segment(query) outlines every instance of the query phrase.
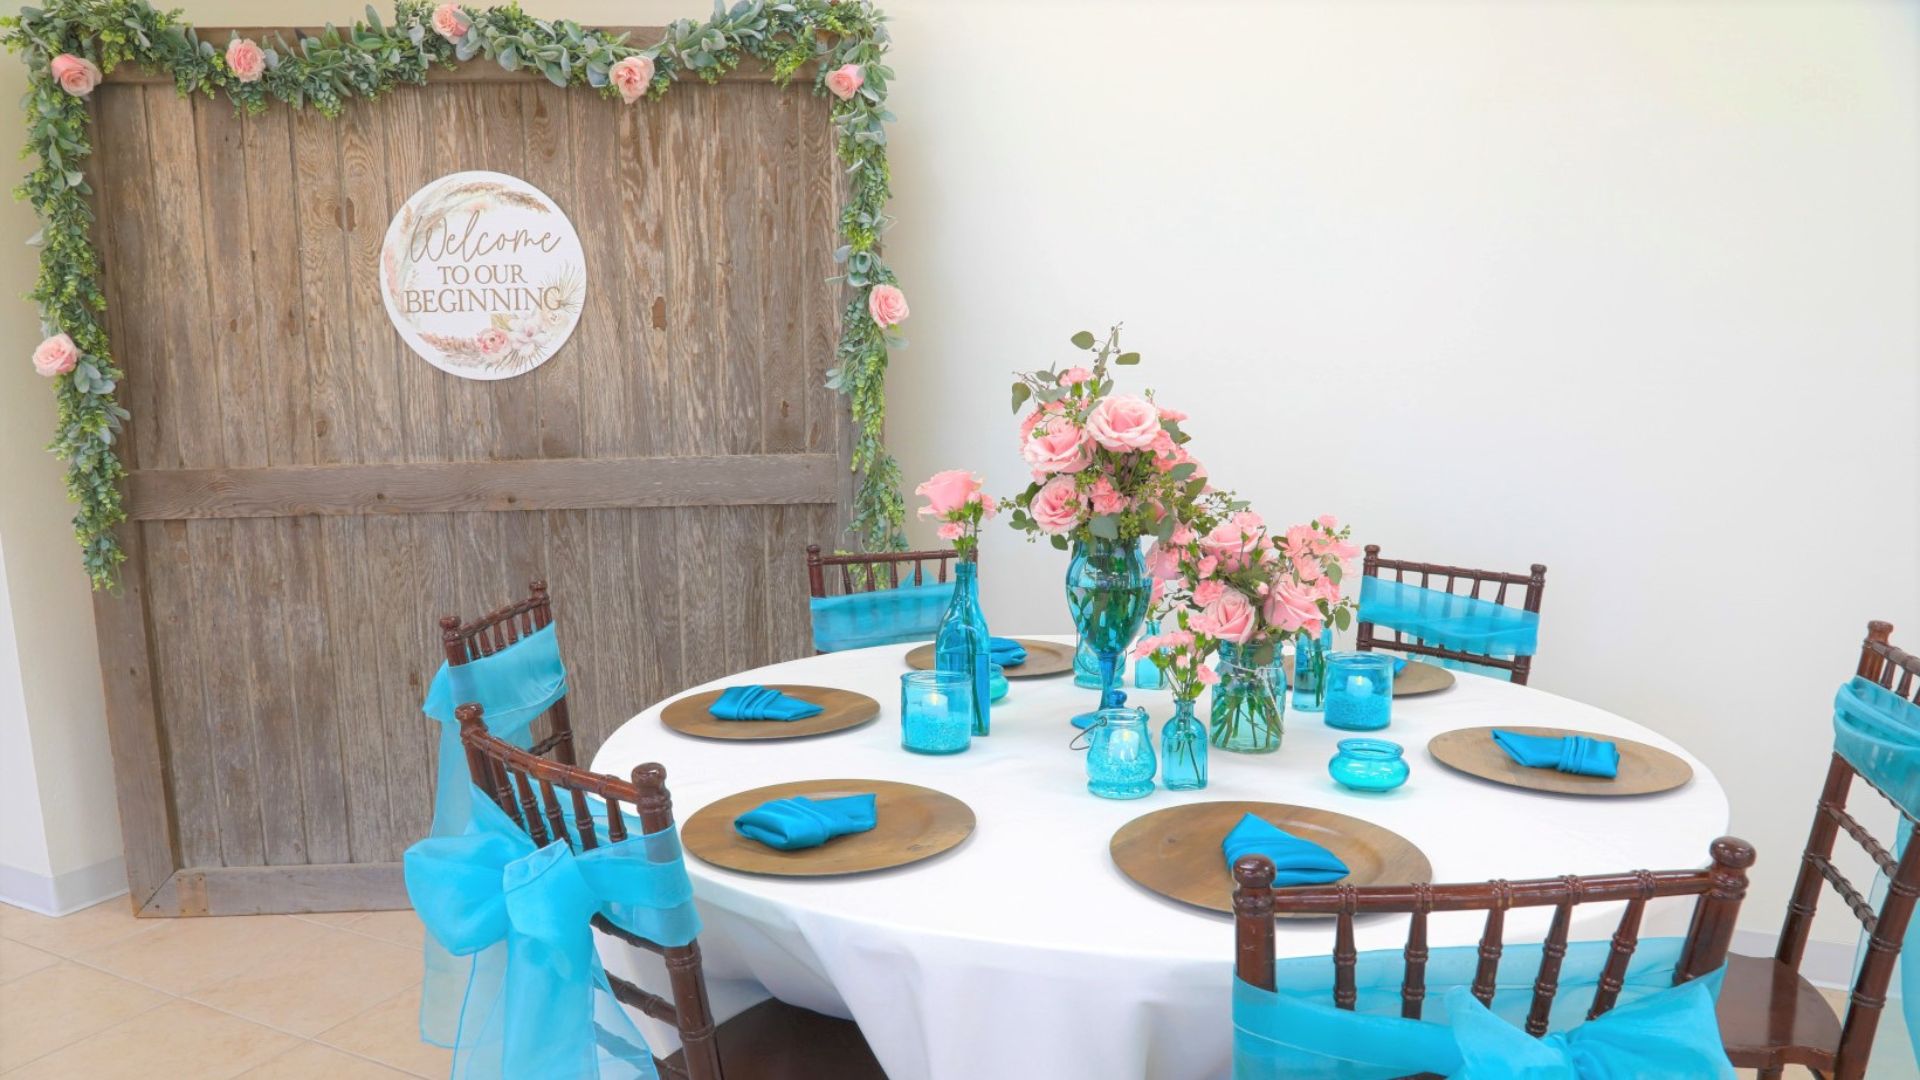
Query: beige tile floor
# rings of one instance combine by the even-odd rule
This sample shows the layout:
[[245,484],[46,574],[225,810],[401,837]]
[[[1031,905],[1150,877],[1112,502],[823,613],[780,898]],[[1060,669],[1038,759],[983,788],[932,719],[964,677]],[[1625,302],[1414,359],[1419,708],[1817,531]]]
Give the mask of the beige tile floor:
[[[56,1078],[168,1080],[361,1080],[447,1076],[450,1054],[419,1042],[417,1031],[422,928],[412,912],[135,920],[121,898],[56,920],[0,904],[0,1075],[9,1080]],[[1879,1032],[1871,1075],[1877,1080],[1920,1080],[1898,1012],[1891,1012]]]

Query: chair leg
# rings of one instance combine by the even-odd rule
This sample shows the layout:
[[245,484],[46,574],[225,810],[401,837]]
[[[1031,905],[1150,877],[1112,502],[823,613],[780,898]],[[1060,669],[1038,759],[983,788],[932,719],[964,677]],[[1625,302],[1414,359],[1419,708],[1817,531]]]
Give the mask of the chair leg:
[[1776,1068],[1758,1070],[1756,1074],[1758,1080],[1782,1080],[1785,1070],[1781,1067],[1774,1067]]

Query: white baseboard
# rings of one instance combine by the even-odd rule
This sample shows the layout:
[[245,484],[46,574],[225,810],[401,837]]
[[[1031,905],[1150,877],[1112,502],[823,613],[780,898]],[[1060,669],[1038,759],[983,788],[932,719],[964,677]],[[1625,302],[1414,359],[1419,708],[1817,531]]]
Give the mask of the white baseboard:
[[128,889],[123,859],[116,857],[103,862],[55,876],[38,874],[15,867],[0,864],[0,902],[51,916],[65,915],[126,893]]
[[[1816,986],[1832,989],[1849,989],[1852,983],[1856,952],[1856,944],[1815,940],[1807,943],[1799,971]],[[1733,952],[1751,956],[1771,956],[1776,949],[1778,938],[1776,933],[1737,929],[1732,946]],[[1895,978],[1889,990],[1890,996],[1899,997],[1899,979]]]

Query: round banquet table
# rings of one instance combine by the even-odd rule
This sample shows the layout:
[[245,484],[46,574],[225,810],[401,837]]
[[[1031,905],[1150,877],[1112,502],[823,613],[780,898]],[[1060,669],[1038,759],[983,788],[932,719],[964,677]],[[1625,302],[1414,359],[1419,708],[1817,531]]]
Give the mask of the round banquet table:
[[[1115,830],[1142,814],[1184,802],[1260,799],[1330,809],[1393,829],[1425,851],[1440,882],[1705,866],[1709,843],[1728,827],[1728,801],[1710,770],[1669,739],[1609,712],[1534,689],[1462,672],[1445,692],[1395,700],[1388,737],[1405,745],[1413,775],[1397,792],[1366,796],[1337,787],[1325,771],[1339,733],[1314,714],[1288,712],[1282,749],[1263,757],[1211,752],[1209,788],[1116,802],[1090,796],[1068,719],[1098,696],[1064,676],[1013,680],[1009,695],[993,707],[992,734],[957,756],[921,756],[899,748],[898,678],[911,645],[893,645],[774,664],[687,691],[746,683],[798,683],[854,689],[881,702],[880,718],[862,727],[816,737],[752,742],[703,740],[664,728],[656,704],[618,729],[595,756],[593,769],[622,776],[646,760],[664,763],[678,821],[725,795],[784,781],[826,778],[886,779],[925,785],[964,800],[978,817],[974,834],[956,849],[918,864],[856,876],[804,879],[755,876],[716,868],[689,854],[709,988],[721,1020],[767,996],[857,1021],[891,1080],[1119,1080],[1131,1077],[1201,1080],[1230,1074],[1232,920],[1148,893],[1112,865],[1107,846]],[[1460,775],[1433,761],[1423,748],[1436,732],[1488,724],[1563,727],[1628,738],[1670,750],[1693,766],[1693,780],[1677,790],[1647,797],[1589,798],[1525,792]],[[1330,920],[1281,920],[1277,948],[1281,957],[1330,954]],[[664,994],[659,961],[603,940],[607,968]],[[1473,944],[1481,931],[1480,915],[1435,915],[1429,930],[1433,947]],[[1377,915],[1359,920],[1360,949],[1399,949],[1407,920]],[[1573,923],[1575,940],[1611,935],[1620,907],[1583,904]],[[1665,900],[1650,910],[1646,933],[1683,933],[1691,903]],[[1544,939],[1551,908],[1509,913],[1508,942]],[[1155,733],[1173,709],[1165,691],[1130,691],[1130,703],[1147,707]],[[670,1029],[635,1014],[658,1053],[677,1045]]]

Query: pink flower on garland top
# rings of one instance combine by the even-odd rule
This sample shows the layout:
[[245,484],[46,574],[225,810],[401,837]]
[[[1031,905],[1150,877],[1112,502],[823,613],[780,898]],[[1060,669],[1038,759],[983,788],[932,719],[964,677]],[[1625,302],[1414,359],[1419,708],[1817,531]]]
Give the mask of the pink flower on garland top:
[[262,49],[250,39],[237,38],[229,43],[225,53],[225,60],[228,68],[240,82],[247,83],[259,81],[263,76],[266,66],[265,56]]
[[825,75],[825,84],[831,93],[841,100],[850,100],[859,90],[864,82],[864,75],[860,66],[855,64],[847,64]]
[[437,6],[432,13],[430,21],[433,29],[444,38],[450,41],[456,41],[464,37],[470,28],[470,23],[461,8],[456,3],[446,2]]
[[879,284],[870,289],[868,300],[869,312],[875,323],[884,328],[899,324],[909,316],[909,308],[903,292],[892,284]]
[[655,64],[649,57],[635,55],[625,58],[615,63],[608,71],[608,77],[626,104],[633,104],[645,94],[654,76]]
[[921,517],[942,521],[936,531],[940,539],[952,542],[962,558],[970,558],[977,549],[979,528],[984,521],[994,516],[997,511],[996,501],[984,492],[979,478],[967,470],[947,470],[935,474],[916,488],[914,493],[929,500],[918,512]]
[[103,78],[101,71],[92,61],[72,54],[63,53],[55,57],[50,64],[50,73],[65,92],[77,97],[87,96]]
[[77,366],[79,355],[76,345],[68,334],[60,333],[44,340],[32,353],[33,366],[38,374],[49,377],[70,372]]
[[475,342],[480,351],[487,355],[496,355],[509,345],[509,336],[506,331],[496,327],[489,327],[476,335]]
[[1087,430],[1103,448],[1117,452],[1148,449],[1162,433],[1158,411],[1152,403],[1136,395],[1116,394],[1102,398],[1087,417]]

